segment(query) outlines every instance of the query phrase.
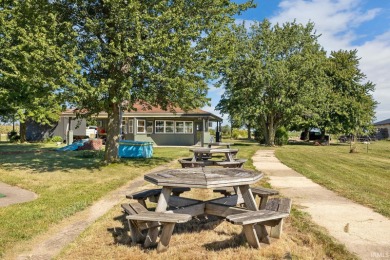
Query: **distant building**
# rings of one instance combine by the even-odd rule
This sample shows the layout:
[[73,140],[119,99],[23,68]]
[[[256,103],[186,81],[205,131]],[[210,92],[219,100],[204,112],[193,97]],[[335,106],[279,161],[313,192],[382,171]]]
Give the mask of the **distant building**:
[[389,138],[390,130],[390,118],[388,119],[374,123],[374,125],[377,129],[377,133],[378,139],[387,139]]
[[[184,111],[179,108],[175,108],[175,112],[166,111],[158,107],[154,107],[147,109],[140,104],[134,104],[135,111],[122,111],[121,135],[123,139],[128,140],[152,142],[157,145],[170,145],[191,146],[191,145],[208,143],[213,139],[209,131],[212,122],[216,122],[218,130],[223,119],[211,113],[200,109],[195,109],[188,111]],[[27,136],[33,138],[37,141],[46,137],[57,135],[66,140],[68,131],[72,130],[75,139],[86,136],[87,128],[85,119],[75,119],[76,115],[75,110],[67,110],[62,113],[59,121],[55,126],[39,128],[36,124],[31,124],[27,126]],[[97,137],[104,139],[106,135],[108,120],[108,113],[102,112],[96,116],[97,126]]]

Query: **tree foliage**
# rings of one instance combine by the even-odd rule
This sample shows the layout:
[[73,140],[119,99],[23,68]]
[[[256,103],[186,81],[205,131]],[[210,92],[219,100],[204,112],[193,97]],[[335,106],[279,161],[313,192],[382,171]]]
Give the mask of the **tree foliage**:
[[[59,97],[61,90],[65,84],[70,84],[69,80],[77,68],[74,56],[75,47],[70,44],[73,34],[69,23],[59,22],[58,16],[51,4],[42,0],[27,0],[25,1],[3,1],[0,7],[0,100],[1,98],[0,112],[1,116],[16,118],[23,124],[28,118],[43,124],[57,121],[62,107]],[[24,139],[24,132],[21,127],[22,142]]]
[[231,55],[230,65],[224,70],[222,79],[219,83],[225,86],[226,91],[217,108],[226,111],[242,118],[256,121],[256,127],[263,130],[267,145],[274,145],[275,132],[279,127],[288,125],[296,118],[306,113],[311,108],[306,105],[312,103],[313,98],[322,94],[319,90],[324,83],[324,74],[321,68],[326,58],[325,53],[317,42],[317,37],[314,31],[314,26],[311,22],[304,26],[295,22],[272,26],[268,20],[253,24],[248,31],[244,24],[233,28],[231,37],[235,39],[235,54]]
[[133,109],[134,102],[142,102],[147,107],[159,105],[165,109],[172,110],[176,107],[190,109],[207,104],[207,80],[216,77],[220,62],[224,59],[223,49],[228,47],[219,40],[218,35],[225,30],[227,25],[232,22],[232,15],[249,7],[251,3],[239,5],[225,0],[202,0],[174,1],[162,0],[150,1],[120,0],[104,1],[100,0],[94,1],[64,0],[56,1],[65,21],[70,21],[77,34],[75,42],[79,51],[78,57],[83,73],[83,78],[77,80],[77,86],[68,89],[73,97],[72,102],[80,108],[85,108],[90,113],[107,112],[109,119],[108,123],[105,159],[108,163],[117,159],[117,142],[119,135],[119,117],[121,109]]
[[371,82],[366,80],[366,76],[359,68],[359,59],[357,56],[357,50],[345,51],[347,50],[340,50],[338,51],[332,51],[330,56],[328,65],[326,68],[326,73],[329,78],[329,85],[330,89],[326,104],[327,108],[322,110],[321,119],[318,124],[319,128],[323,129],[323,131],[328,130],[333,133],[355,134],[361,134],[371,129],[374,116],[374,110],[377,104],[371,93],[375,90],[375,85]]

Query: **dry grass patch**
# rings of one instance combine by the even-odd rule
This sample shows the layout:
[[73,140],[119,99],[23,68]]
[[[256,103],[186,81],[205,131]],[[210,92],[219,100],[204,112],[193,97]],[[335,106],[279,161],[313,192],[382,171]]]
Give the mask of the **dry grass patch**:
[[[262,249],[251,249],[247,244],[241,227],[213,217],[203,216],[186,223],[176,225],[170,244],[170,249],[166,252],[158,254],[155,249],[144,249],[141,245],[130,246],[129,232],[126,220],[121,211],[121,207],[118,205],[99,220],[63,251],[56,259],[187,259],[304,259],[354,259],[353,255],[349,254],[343,247],[338,245],[331,239],[324,235],[324,231],[312,224],[307,216],[293,209],[292,216],[285,221],[284,232],[281,239],[272,239],[271,245],[262,244]],[[188,197],[203,199],[208,199],[218,196],[210,190],[200,189],[195,189],[184,194]],[[335,244],[339,249],[334,252],[329,252],[328,248],[335,248]],[[153,209],[154,204],[147,204]]]

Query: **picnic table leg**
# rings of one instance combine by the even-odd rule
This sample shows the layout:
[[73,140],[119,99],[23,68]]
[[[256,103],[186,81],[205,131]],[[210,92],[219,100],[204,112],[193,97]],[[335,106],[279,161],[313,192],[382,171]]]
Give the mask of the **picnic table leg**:
[[231,153],[227,152],[229,153],[225,153],[225,158],[226,156],[227,161],[231,162],[235,160],[234,159]]
[[[157,204],[155,212],[162,212],[166,211],[171,192],[172,192],[172,187],[163,187]],[[154,227],[149,229],[144,243],[144,247],[149,247],[156,244],[156,242],[158,235],[159,231],[158,227]]]
[[243,226],[243,230],[248,243],[251,247],[255,248],[259,248],[260,246],[260,245],[255,227],[257,225],[249,224]]
[[262,210],[260,209],[265,209],[268,199],[268,195],[262,195],[261,197],[260,195],[260,200],[259,209]]
[[[258,211],[257,205],[253,195],[249,186],[250,185],[241,185],[243,186],[239,186],[244,202],[247,208],[254,211]],[[254,228],[256,231],[257,236],[260,241],[264,243],[270,244],[270,240],[268,234],[268,233],[264,225],[258,224],[254,224]],[[246,234],[248,242],[253,240],[251,237]]]
[[137,226],[133,221],[129,220],[128,219],[129,229],[130,227],[131,239],[132,240],[131,243],[133,245],[135,245],[140,242],[143,241],[144,237],[140,231]]
[[160,240],[157,247],[157,252],[163,252],[167,251],[168,247],[173,231],[175,224],[176,223],[164,223],[163,226],[161,235]]

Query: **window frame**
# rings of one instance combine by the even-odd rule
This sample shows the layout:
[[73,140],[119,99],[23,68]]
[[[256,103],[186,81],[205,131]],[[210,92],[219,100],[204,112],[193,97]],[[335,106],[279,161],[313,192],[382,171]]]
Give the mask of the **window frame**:
[[129,119],[128,122],[128,133],[130,134],[134,134],[134,119],[132,118],[133,119]]
[[[148,134],[152,134],[154,129],[154,124],[152,120],[147,120],[146,123],[146,127],[145,125],[146,129],[146,133]],[[151,125],[147,125],[150,123],[151,123]],[[149,131],[150,130],[152,131]]]
[[[136,125],[137,127],[137,134],[146,134],[146,120],[144,119],[137,119]],[[139,126],[140,128],[139,122],[143,122],[143,127],[142,125],[143,129],[143,132],[139,131]]]
[[[161,134],[165,133],[165,120],[155,120],[155,126],[154,124],[155,133],[157,134]],[[157,124],[157,122],[162,122],[163,124],[161,125],[163,126]],[[161,129],[162,126],[162,133],[160,130],[157,129]]]

